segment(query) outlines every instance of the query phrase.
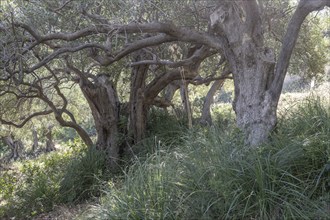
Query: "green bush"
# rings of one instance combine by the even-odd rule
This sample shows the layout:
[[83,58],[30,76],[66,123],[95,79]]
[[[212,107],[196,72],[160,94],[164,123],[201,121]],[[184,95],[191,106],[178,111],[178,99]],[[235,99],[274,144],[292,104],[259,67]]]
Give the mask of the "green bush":
[[101,189],[98,184],[100,179],[104,180],[105,158],[104,153],[96,150],[95,148],[87,148],[78,139],[67,143],[68,151],[57,151],[42,155],[33,160],[27,160],[17,163],[17,167],[13,170],[2,172],[0,178],[0,198],[6,201],[1,203],[0,214],[0,218],[10,218],[14,217],[20,219],[24,219],[31,218],[41,213],[51,211],[55,205],[63,203],[68,203],[77,201],[81,201],[99,193]]
[[162,143],[166,143],[168,145],[173,145],[181,143],[182,139],[180,138],[182,134],[186,132],[187,128],[187,124],[184,120],[186,119],[179,118],[179,119],[172,115],[162,110],[156,109],[151,109],[148,119],[147,128],[148,133],[147,136],[153,138],[157,135],[157,139],[161,141]]
[[67,153],[52,152],[41,156],[34,160],[24,161],[18,164],[15,182],[6,182],[8,191],[9,188],[12,193],[11,197],[7,197],[7,202],[2,209],[3,210],[1,214],[8,217],[29,218],[43,212],[51,211],[54,205],[58,202],[59,195],[58,194],[60,180],[62,179],[62,171],[70,159],[71,153],[67,152]]
[[18,181],[17,172],[10,170],[6,171],[0,171],[0,201],[4,200],[8,200],[11,197],[16,185],[17,181]]

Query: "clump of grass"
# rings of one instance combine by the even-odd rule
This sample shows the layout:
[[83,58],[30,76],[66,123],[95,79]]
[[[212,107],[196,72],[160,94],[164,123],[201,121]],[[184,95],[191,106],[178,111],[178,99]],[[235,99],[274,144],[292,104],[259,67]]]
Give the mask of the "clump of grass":
[[60,183],[59,193],[61,198],[60,199],[62,202],[67,203],[82,201],[91,197],[99,193],[99,184],[101,179],[104,179],[105,171],[105,156],[104,152],[97,150],[93,147],[86,149],[82,154],[77,155],[68,165],[64,174],[63,178]]
[[177,118],[173,115],[172,115],[167,112],[159,110],[153,109],[151,109],[148,119],[147,128],[148,133],[147,136],[153,138],[154,138],[156,135],[158,140],[167,145],[175,145],[181,143],[182,139],[180,138],[183,133],[187,130],[187,124],[184,120],[186,119],[182,118]]
[[175,210],[176,202],[174,199],[176,191],[173,188],[175,176],[171,176],[175,173],[175,164],[171,164],[169,160],[169,152],[163,151],[158,148],[154,154],[150,156],[147,160],[142,162],[139,158],[134,163],[126,173],[125,171],[122,181],[117,186],[112,182],[108,182],[108,187],[104,195],[100,200],[102,205],[93,207],[83,218],[104,219],[175,219],[176,215],[172,210]]
[[[326,207],[330,205],[329,184],[329,137],[330,125],[329,108],[319,100],[309,100],[284,119],[285,123],[279,122],[278,133],[273,135],[271,142],[256,149],[250,149],[245,146],[242,135],[236,128],[227,129],[217,126],[212,127],[208,130],[203,129],[187,132],[183,142],[177,147],[167,152],[157,150],[144,162],[137,160],[125,175],[124,179],[118,186],[111,184],[106,191],[106,196],[102,197],[99,205],[93,207],[83,218],[110,219],[328,219],[329,213]],[[156,145],[156,149],[165,149]]]

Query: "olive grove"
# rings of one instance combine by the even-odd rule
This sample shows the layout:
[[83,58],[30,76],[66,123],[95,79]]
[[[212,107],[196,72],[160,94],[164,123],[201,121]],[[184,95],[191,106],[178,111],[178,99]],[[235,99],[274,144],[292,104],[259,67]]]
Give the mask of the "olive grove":
[[[114,1],[31,1],[15,0],[2,5],[0,28],[0,95],[2,100],[7,100],[8,104],[1,107],[0,123],[22,128],[32,118],[52,114],[60,125],[74,129],[88,146],[95,145],[106,152],[110,167],[115,167],[123,151],[132,144],[136,144],[145,137],[148,110],[153,106],[170,107],[173,95],[183,81],[198,84],[214,82],[204,104],[202,121],[210,122],[209,110],[213,96],[227,78],[233,78],[235,91],[233,106],[236,115],[237,126],[245,133],[247,147],[255,147],[266,141],[269,135],[276,126],[277,118],[276,112],[284,80],[299,33],[304,21],[309,14],[330,6],[330,0],[301,0],[294,8],[292,15],[287,21],[280,47],[275,51],[268,39],[272,32],[271,25],[277,22],[270,17],[272,8],[271,1],[256,0],[244,1],[225,1],[221,0],[199,1],[118,0]],[[98,140],[93,141],[89,134],[78,122],[68,107],[69,101],[63,92],[64,88],[78,85],[87,102],[94,120]],[[207,58],[215,60],[216,73],[211,73],[207,76],[201,76],[200,69]],[[8,110],[22,105],[26,105],[23,118],[10,114]],[[119,133],[125,133],[128,137],[128,143],[119,142]],[[127,117],[127,127],[120,126],[120,121]],[[127,97],[119,96],[123,90]]]

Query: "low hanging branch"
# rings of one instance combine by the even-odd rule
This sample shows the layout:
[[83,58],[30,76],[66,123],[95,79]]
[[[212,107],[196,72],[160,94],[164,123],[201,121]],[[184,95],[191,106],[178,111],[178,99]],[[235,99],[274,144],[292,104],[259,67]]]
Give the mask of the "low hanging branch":
[[46,110],[44,111],[36,112],[28,116],[20,123],[15,123],[11,121],[8,121],[2,118],[0,118],[0,122],[3,124],[13,126],[17,128],[21,128],[28,122],[33,118],[40,116],[48,115],[54,112],[51,110]]

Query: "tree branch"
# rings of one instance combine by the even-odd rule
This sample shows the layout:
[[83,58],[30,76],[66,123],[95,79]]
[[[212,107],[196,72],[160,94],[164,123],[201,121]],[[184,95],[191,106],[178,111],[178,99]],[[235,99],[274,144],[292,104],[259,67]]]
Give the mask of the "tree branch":
[[38,116],[47,115],[53,113],[53,111],[51,110],[44,110],[46,111],[37,112],[30,115],[26,118],[19,124],[17,124],[13,122],[4,120],[5,119],[0,118],[0,121],[2,124],[9,125],[13,126],[17,128],[21,128],[29,121],[33,118]]
[[280,96],[281,91],[283,86],[284,80],[289,64],[293,49],[296,43],[301,26],[305,19],[311,12],[322,9],[326,6],[330,7],[330,0],[315,0],[311,1],[307,0],[301,0],[288,25],[286,33],[284,37],[278,61],[276,67],[273,81],[270,87],[270,92],[272,95],[273,99],[277,102]]

